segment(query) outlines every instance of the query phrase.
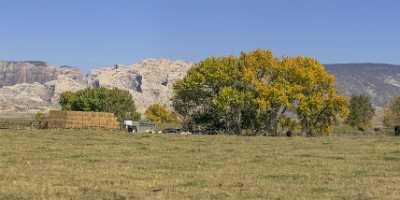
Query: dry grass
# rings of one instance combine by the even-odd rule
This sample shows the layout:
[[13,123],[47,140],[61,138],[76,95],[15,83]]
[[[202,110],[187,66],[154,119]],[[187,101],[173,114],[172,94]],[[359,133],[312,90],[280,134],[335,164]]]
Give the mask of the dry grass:
[[239,137],[233,136],[195,136],[145,135],[129,136],[119,132],[58,130],[38,131],[20,131],[0,130],[0,199],[185,199],[353,199],[400,199],[400,138],[381,136],[308,138]]

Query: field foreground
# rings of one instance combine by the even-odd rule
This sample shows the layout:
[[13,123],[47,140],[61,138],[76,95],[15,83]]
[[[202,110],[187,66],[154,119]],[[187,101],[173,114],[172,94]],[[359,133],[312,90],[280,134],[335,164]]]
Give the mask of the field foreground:
[[301,138],[246,137],[228,136],[201,136],[143,135],[129,136],[121,132],[57,130],[37,131],[26,130],[22,131],[0,130],[0,199],[353,199],[400,199],[400,138],[382,136]]

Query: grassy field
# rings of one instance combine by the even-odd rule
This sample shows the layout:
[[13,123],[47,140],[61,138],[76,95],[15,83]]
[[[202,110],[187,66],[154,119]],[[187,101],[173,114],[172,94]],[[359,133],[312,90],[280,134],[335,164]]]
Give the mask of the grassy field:
[[143,135],[129,136],[121,132],[57,130],[38,131],[26,130],[22,131],[0,130],[0,199],[186,199],[350,199],[400,199],[400,138],[381,136],[307,138],[215,136]]

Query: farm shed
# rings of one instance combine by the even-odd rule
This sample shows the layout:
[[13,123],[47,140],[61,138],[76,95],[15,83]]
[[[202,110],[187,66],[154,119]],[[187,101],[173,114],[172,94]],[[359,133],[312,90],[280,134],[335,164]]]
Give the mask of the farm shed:
[[156,131],[156,127],[155,124],[151,123],[152,122],[142,121],[133,121],[132,125],[133,125],[135,132],[142,133]]
[[59,111],[51,110],[47,118],[48,128],[69,128],[73,129],[88,128],[96,128],[113,129],[117,129],[120,127],[119,123],[117,119],[113,113],[95,112],[91,112],[69,111]]

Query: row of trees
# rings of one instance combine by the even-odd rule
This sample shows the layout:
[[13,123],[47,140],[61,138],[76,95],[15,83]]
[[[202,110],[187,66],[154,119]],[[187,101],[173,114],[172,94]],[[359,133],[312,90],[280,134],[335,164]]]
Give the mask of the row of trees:
[[313,58],[301,57],[288,57],[278,58],[274,57],[271,51],[259,49],[253,52],[243,53],[238,57],[210,57],[194,66],[187,74],[184,79],[176,82],[174,86],[175,95],[173,99],[174,108],[182,117],[184,126],[189,129],[197,127],[219,129],[229,132],[239,134],[245,129],[253,130],[257,133],[269,133],[274,135],[296,123],[304,133],[311,136],[330,132],[333,124],[339,116],[345,117],[348,112],[347,101],[345,97],[338,94],[335,87],[335,80],[333,76],[324,70],[323,65]]
[[[280,132],[297,129],[310,136],[330,133],[334,124],[340,117],[351,126],[359,128],[368,128],[375,111],[369,97],[364,95],[352,96],[350,101],[336,91],[334,76],[325,71],[324,67],[316,59],[304,57],[274,57],[271,51],[259,49],[252,52],[242,52],[239,57],[210,57],[193,66],[183,79],[175,83],[173,102],[174,112],[159,104],[152,105],[145,111],[145,117],[158,125],[169,123],[182,123],[184,128],[190,130],[197,128],[205,129],[222,130],[228,133],[240,134],[245,129],[260,134],[268,133],[275,136]],[[96,88],[88,88],[75,92],[65,92],[60,95],[60,102],[63,110],[79,111],[110,112],[114,113],[121,122],[125,119],[139,120],[142,116],[137,112],[133,98],[128,91],[118,89]],[[394,100],[385,110],[384,125],[394,127],[400,119],[400,97]]]
[[[63,110],[85,111],[110,112],[115,113],[119,120],[127,119],[140,120],[140,114],[136,112],[136,108],[131,96],[128,92],[114,88],[115,89],[97,88],[90,88],[74,92],[65,92],[61,95],[60,102]],[[349,113],[344,122],[351,126],[362,130],[371,127],[371,121],[375,114],[375,109],[372,104],[369,96],[365,95],[356,95],[351,97],[349,104]],[[159,104],[153,104],[147,108],[144,114],[146,118],[161,127],[164,125],[180,123],[180,117],[174,112]],[[400,117],[400,97],[394,98],[385,108],[383,124],[387,127],[394,127],[399,125]],[[293,116],[291,118],[288,113],[288,117],[283,115],[278,119],[278,130],[294,130],[298,128],[299,124]],[[226,101],[232,101],[228,98],[223,100],[219,99],[215,100],[215,103]],[[42,113],[39,113],[42,115],[37,115],[38,118],[43,118]],[[217,96],[218,99],[225,95]],[[222,105],[216,105],[217,108]],[[228,90],[223,91],[227,92]]]
[[[141,120],[141,115],[136,110],[135,103],[131,95],[128,91],[122,90],[117,88],[109,89],[100,87],[102,88],[88,88],[74,92],[67,91],[61,94],[59,102],[63,110],[70,111],[80,111],[103,112],[110,112],[115,114],[120,122],[124,120]],[[152,121],[158,125],[169,123],[179,123],[179,119],[176,114],[160,104],[154,104],[149,107],[144,114],[147,119]]]
[[[365,95],[355,95],[351,97],[349,103],[349,113],[347,117],[344,122],[352,127],[362,130],[369,128],[373,125],[371,123],[376,111],[373,105],[369,96]],[[400,96],[392,99],[392,101],[387,104],[384,108],[383,123],[384,127],[393,128],[400,125]]]

